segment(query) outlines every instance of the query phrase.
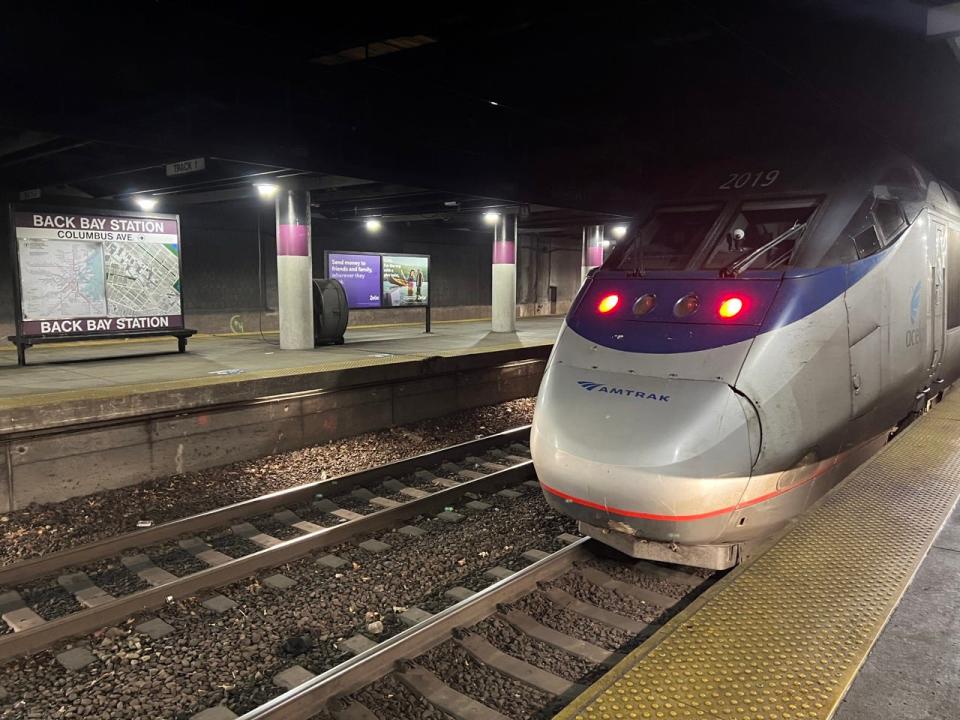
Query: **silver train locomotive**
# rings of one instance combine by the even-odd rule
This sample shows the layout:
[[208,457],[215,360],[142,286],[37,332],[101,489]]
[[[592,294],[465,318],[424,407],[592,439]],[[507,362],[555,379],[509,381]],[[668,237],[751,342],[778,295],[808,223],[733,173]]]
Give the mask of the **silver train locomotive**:
[[718,568],[733,566],[763,539],[810,505],[886,441],[892,431],[930,406],[957,377],[960,357],[960,206],[954,192],[912,161],[893,152],[847,151],[812,153],[795,162],[750,161],[662,181],[658,199],[642,210],[646,218],[585,281],[565,320],[542,381],[530,439],[533,458],[545,497],[553,508],[578,520],[581,531],[634,556]]

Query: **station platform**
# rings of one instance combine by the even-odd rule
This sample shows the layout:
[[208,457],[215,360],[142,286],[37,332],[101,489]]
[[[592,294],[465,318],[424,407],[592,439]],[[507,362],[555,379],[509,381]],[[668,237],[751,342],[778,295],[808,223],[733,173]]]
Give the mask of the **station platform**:
[[960,717],[960,514],[955,513],[960,483],[960,393],[953,393],[850,475],[752,562],[734,569],[671,620],[662,629],[556,716],[560,720],[617,720],[623,718],[778,720],[943,720]]
[[343,346],[326,346],[307,351],[281,351],[270,336],[194,336],[185,354],[176,353],[176,339],[145,340],[39,346],[31,351],[31,365],[17,367],[15,351],[0,351],[0,512],[163,478],[238,461],[301,449],[333,440],[535,395],[562,318],[542,317],[519,321],[516,333],[491,333],[489,321],[435,323],[433,334],[424,334],[422,326],[392,326],[349,329]]
[[543,358],[554,341],[563,318],[554,316],[519,320],[516,333],[492,333],[489,320],[474,321],[434,322],[432,334],[424,334],[422,325],[369,326],[348,329],[344,346],[324,346],[306,351],[280,351],[277,335],[198,335],[190,340],[186,354],[177,354],[175,338],[159,338],[44,345],[30,349],[30,366],[17,367],[14,346],[0,346],[0,433],[36,430],[89,419],[109,419],[128,413],[187,408],[337,384],[337,371],[368,369],[364,377],[379,376],[373,369],[438,358],[458,358],[499,353],[504,357],[532,357],[521,351],[539,348]]

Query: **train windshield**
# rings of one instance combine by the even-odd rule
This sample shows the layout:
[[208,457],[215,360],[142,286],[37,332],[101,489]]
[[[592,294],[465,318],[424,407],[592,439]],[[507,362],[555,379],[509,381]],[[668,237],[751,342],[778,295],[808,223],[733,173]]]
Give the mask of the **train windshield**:
[[[816,199],[807,199],[768,201],[750,201],[742,203],[724,230],[717,238],[709,252],[703,265],[707,269],[719,269],[729,267],[767,244],[772,245],[751,263],[752,269],[774,269],[788,266],[803,234],[803,226],[811,217],[818,204]],[[780,243],[770,244],[774,240],[796,227],[797,231],[787,235]]]
[[720,203],[693,207],[677,208],[663,208],[655,212],[649,221],[642,226],[629,244],[620,247],[607,266],[611,269],[626,270],[678,270],[686,268],[694,254],[701,245],[718,218],[722,208]]

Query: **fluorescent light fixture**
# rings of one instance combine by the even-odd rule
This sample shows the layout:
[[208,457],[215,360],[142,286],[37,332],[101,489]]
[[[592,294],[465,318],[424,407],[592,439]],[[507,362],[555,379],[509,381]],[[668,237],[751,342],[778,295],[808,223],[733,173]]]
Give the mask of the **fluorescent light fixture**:
[[491,211],[489,211],[484,213],[483,218],[484,222],[489,225],[495,225],[500,219],[500,213]]
[[276,184],[263,182],[259,183],[254,183],[254,186],[257,190],[259,197],[263,199],[269,199],[275,196],[279,188]]
[[368,232],[375,233],[379,232],[382,228],[382,222],[377,219],[369,219],[365,221],[365,226]]
[[139,206],[141,210],[149,212],[153,210],[157,205],[158,201],[156,198],[139,196],[134,198],[134,202]]
[[621,239],[626,235],[627,231],[627,225],[617,225],[612,228],[612,233],[615,238]]

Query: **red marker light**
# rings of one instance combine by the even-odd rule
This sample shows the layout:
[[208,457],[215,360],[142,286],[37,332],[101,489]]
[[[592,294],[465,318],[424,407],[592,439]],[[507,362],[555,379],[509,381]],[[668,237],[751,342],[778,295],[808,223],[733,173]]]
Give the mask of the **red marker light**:
[[741,298],[735,296],[724,299],[721,303],[718,312],[720,318],[731,319],[740,314],[745,304]]
[[615,294],[609,294],[602,298],[597,307],[599,313],[604,314],[608,313],[615,309],[619,305],[620,299],[619,295]]

